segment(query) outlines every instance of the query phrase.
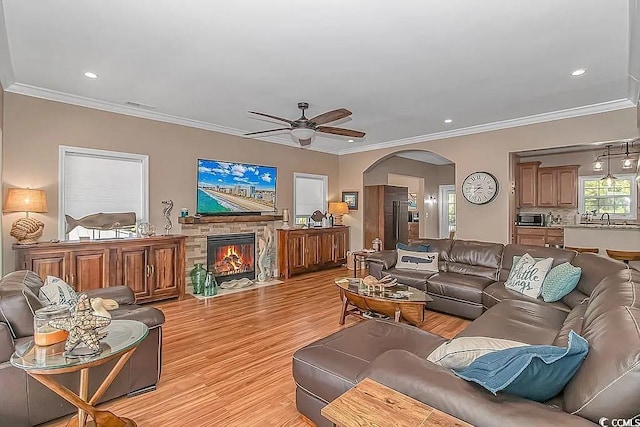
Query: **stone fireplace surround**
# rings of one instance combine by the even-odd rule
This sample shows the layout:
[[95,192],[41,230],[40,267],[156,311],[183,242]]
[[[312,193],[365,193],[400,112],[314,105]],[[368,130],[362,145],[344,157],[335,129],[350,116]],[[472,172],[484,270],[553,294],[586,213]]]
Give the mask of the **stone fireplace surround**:
[[181,226],[181,234],[187,236],[185,253],[186,257],[185,262],[186,272],[185,270],[186,284],[191,284],[189,274],[195,263],[201,263],[206,267],[207,259],[207,236],[240,233],[255,233],[256,239],[256,258],[258,253],[257,243],[261,238],[266,240],[265,227],[269,227],[274,238],[270,268],[273,272],[277,267],[277,260],[276,223],[281,224],[282,215],[240,215],[238,216],[214,216],[198,218],[193,217],[179,218],[178,221]]

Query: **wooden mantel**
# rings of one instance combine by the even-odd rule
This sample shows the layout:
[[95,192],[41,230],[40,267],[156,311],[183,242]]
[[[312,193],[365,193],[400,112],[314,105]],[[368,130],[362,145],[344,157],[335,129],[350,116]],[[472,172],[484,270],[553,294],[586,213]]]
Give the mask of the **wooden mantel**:
[[178,217],[178,223],[183,224],[217,223],[231,223],[250,222],[281,221],[284,217],[281,215],[221,215],[217,216],[203,216],[198,218],[193,216],[183,217]]

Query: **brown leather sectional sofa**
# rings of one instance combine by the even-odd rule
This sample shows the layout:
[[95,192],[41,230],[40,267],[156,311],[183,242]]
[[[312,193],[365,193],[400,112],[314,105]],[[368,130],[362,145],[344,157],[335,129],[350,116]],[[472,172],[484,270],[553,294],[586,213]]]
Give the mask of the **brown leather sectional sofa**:
[[[35,310],[42,307],[36,297],[38,290],[43,284],[40,278],[32,271],[19,271],[8,274],[0,280],[0,425],[14,427],[31,426],[43,423],[74,412],[76,408],[27,375],[23,370],[13,367],[9,360],[15,349],[28,344],[33,338],[33,316],[31,309]],[[121,286],[96,290],[88,292],[89,296],[115,299],[121,306],[116,310],[110,312],[113,319],[128,319],[141,321],[149,327],[149,334],[136,350],[131,358],[100,401],[106,401],[125,395],[133,395],[154,389],[161,373],[162,326],[165,320],[162,312],[155,308],[136,305],[134,294],[128,287]],[[94,392],[115,364],[116,360],[90,369],[90,395]],[[57,375],[56,380],[77,393],[79,382],[79,372]]]
[[[298,410],[321,427],[333,425],[320,415],[321,408],[365,378],[369,377],[429,405],[477,426],[517,425],[522,426],[558,425],[583,426],[597,424],[601,417],[628,419],[640,414],[640,273],[619,262],[594,254],[580,254],[559,249],[454,240],[427,240],[440,254],[439,273],[428,274],[394,269],[395,254],[392,250],[375,254],[369,259],[371,272],[377,275],[390,274],[406,283],[424,290],[435,300],[427,308],[475,319],[459,336],[486,336],[536,344],[566,346],[569,331],[573,330],[586,338],[590,346],[589,353],[582,366],[560,395],[547,402],[540,403],[501,393],[495,396],[479,386],[456,377],[451,371],[427,361],[427,356],[446,340],[439,336],[407,325],[371,319],[338,332],[298,350],[293,356],[293,372],[296,383],[296,399]],[[554,265],[567,261],[582,268],[582,276],[575,290],[558,302],[549,304],[505,289],[504,284],[512,265],[513,256],[525,253],[538,257],[554,257]]]

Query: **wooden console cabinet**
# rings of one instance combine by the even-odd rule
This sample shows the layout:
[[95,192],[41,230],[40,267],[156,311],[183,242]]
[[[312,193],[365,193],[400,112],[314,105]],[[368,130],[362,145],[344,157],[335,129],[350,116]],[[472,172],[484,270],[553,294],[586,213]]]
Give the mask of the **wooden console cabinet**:
[[319,228],[278,230],[278,255],[279,275],[286,279],[293,275],[313,271],[336,267],[346,263],[347,253],[349,249],[349,226],[337,226],[329,228]]
[[176,235],[144,238],[99,240],[87,241],[67,241],[56,243],[40,243],[33,245],[13,245],[16,255],[16,269],[26,269],[35,271],[44,281],[48,274],[61,278],[71,285],[77,292],[120,285],[127,285],[134,291],[137,302],[148,302],[184,295],[185,259],[185,237]]

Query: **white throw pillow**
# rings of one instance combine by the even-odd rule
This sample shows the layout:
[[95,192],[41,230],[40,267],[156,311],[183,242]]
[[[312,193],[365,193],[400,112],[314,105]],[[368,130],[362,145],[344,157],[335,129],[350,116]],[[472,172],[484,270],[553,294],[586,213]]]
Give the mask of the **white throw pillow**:
[[516,265],[512,267],[509,277],[505,283],[505,287],[512,290],[533,298],[538,298],[542,291],[542,285],[547,274],[551,268],[553,263],[553,258],[548,258],[537,261],[527,253],[520,260]]
[[437,348],[428,356],[427,360],[446,368],[458,370],[466,368],[479,357],[495,351],[518,347],[527,346],[528,344],[510,340],[484,337],[460,337],[441,345]]
[[71,307],[75,306],[79,298],[73,288],[61,279],[54,276],[47,276],[44,286],[40,288],[38,297],[43,304],[48,305],[56,304],[57,305],[66,304]]
[[395,267],[399,269],[403,269],[438,272],[438,252],[416,252],[397,249],[397,261]]

